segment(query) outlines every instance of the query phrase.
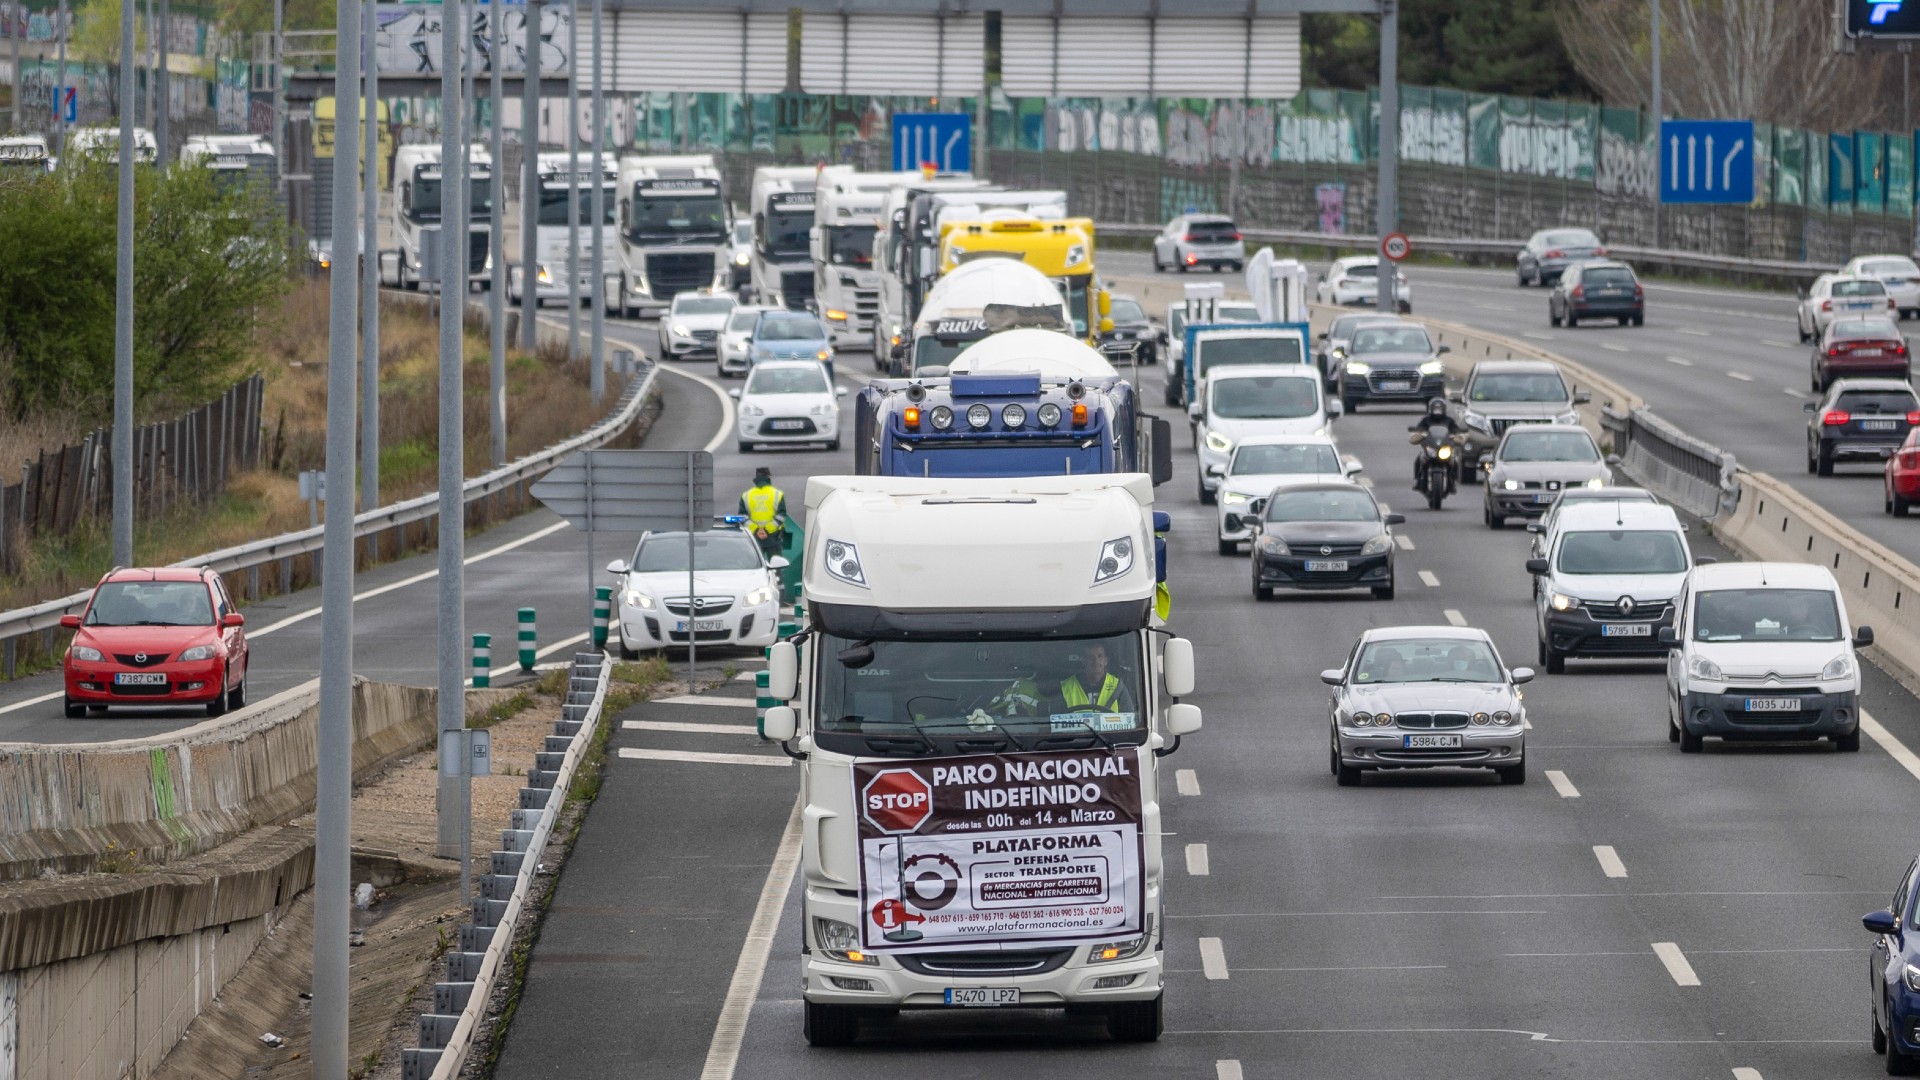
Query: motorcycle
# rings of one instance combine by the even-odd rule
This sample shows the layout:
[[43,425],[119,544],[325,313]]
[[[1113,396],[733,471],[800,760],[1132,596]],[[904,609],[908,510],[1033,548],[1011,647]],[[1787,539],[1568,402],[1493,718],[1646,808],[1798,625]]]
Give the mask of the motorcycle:
[[1416,462],[1417,488],[1425,496],[1430,509],[1439,510],[1446,496],[1456,492],[1460,475],[1460,453],[1464,437],[1450,433],[1444,424],[1428,425],[1424,432],[1410,432],[1409,442],[1421,448]]

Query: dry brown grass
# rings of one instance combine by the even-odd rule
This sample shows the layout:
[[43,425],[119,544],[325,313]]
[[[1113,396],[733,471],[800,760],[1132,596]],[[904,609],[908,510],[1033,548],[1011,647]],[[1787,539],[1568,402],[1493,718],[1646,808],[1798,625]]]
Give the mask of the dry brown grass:
[[69,414],[31,416],[22,421],[0,423],[0,483],[19,483],[22,464],[33,460],[43,451],[49,451],[80,442],[90,429]]

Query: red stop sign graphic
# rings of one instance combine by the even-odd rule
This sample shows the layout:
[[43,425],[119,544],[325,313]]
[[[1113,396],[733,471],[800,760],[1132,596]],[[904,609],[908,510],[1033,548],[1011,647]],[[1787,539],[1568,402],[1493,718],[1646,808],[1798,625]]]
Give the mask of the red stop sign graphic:
[[866,820],[883,833],[892,834],[912,833],[929,819],[933,808],[931,787],[915,770],[903,768],[882,770],[864,788],[861,795],[861,811]]

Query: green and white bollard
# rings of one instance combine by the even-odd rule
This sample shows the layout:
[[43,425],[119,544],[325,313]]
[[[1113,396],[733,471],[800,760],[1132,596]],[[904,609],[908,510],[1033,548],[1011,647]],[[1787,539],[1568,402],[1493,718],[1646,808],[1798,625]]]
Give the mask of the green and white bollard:
[[595,588],[593,635],[593,644],[596,649],[604,649],[608,638],[612,587],[600,586]]
[[536,613],[534,607],[518,608],[518,660],[521,671],[531,674],[535,667],[537,648]]
[[477,633],[473,635],[472,655],[473,688],[486,688],[490,686],[491,649],[490,651],[491,634]]
[[755,672],[756,700],[756,726],[760,739],[765,740],[764,723],[768,709],[780,703],[770,695],[770,674],[766,671]]

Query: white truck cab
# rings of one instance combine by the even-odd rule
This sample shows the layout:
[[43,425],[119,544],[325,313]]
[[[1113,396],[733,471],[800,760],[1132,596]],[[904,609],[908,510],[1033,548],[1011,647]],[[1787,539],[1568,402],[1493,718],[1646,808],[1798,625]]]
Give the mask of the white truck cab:
[[665,307],[681,292],[725,289],[731,281],[731,236],[721,174],[711,154],[635,156],[619,159],[615,221],[618,232],[617,269],[607,269],[606,310],[628,316]]
[[755,228],[750,280],[754,302],[799,310],[812,306],[815,278],[809,237],[815,221],[816,180],[829,170],[812,167],[785,167],[767,166],[755,169],[748,208]]
[[874,263],[875,240],[888,190],[921,180],[920,172],[848,172],[830,168],[821,173],[815,189],[814,223],[808,234],[815,274],[813,293],[817,309],[826,321],[836,349],[870,341],[879,306],[880,282]]
[[[66,133],[61,153],[62,161],[88,155],[103,155],[109,163],[117,164],[119,160],[120,130],[117,126],[88,126],[74,128]],[[132,130],[136,162],[142,164],[155,164],[158,157],[158,143],[151,130],[136,125]]]
[[[422,241],[438,235],[442,224],[442,161],[440,144],[406,144],[396,148],[391,178],[393,231],[399,247],[396,271],[398,285],[416,291],[422,282]],[[492,160],[484,145],[476,143],[469,148],[468,221],[464,277],[468,283],[487,280],[490,256],[490,206],[493,193]],[[460,275],[441,268],[441,281]]]
[[940,279],[928,297],[913,328],[912,337],[893,359],[906,377],[947,375],[949,365],[968,348],[995,331],[986,318],[988,306],[1022,309],[1021,326],[1071,332],[1072,322],[1065,298],[1052,280],[1035,268],[1013,260],[991,259],[961,265]]
[[0,177],[22,173],[42,173],[51,171],[53,163],[46,137],[38,134],[20,134],[0,138]]
[[[581,175],[573,176],[570,155],[565,152],[538,153],[535,165],[539,196],[536,230],[535,305],[554,300],[564,304],[569,294],[569,272],[577,282],[576,295],[586,302],[594,296],[595,286],[591,271],[592,216],[591,195],[596,176],[604,191],[603,252],[613,258],[618,246],[616,215],[618,163],[614,154],[602,152],[597,167],[591,152],[579,155]],[[579,267],[572,267],[567,213],[569,189],[574,189],[579,214]],[[509,300],[518,304],[524,287],[524,267],[515,262],[509,272]]]
[[803,764],[803,896],[801,969],[807,1039],[816,1046],[846,1045],[862,1021],[909,1009],[1068,1007],[1103,1014],[1118,1041],[1153,1041],[1161,1032],[1164,944],[1161,758],[1201,726],[1199,708],[1175,701],[1194,692],[1192,647],[1157,630],[1158,551],[1151,479],[1140,473],[1015,478],[813,477],[808,484],[803,573],[809,628],[771,650],[766,733]]
[[879,213],[873,255],[873,267],[879,279],[880,299],[872,329],[872,349],[878,367],[891,348],[907,342],[913,320],[905,307],[905,273],[913,258],[910,240],[913,230],[910,218],[912,206],[919,196],[946,192],[991,190],[991,182],[964,173],[923,178],[887,190]]

